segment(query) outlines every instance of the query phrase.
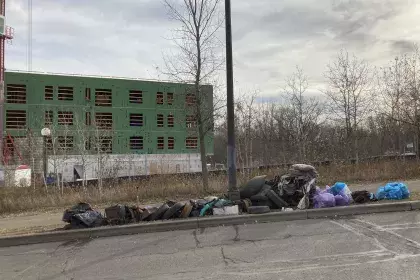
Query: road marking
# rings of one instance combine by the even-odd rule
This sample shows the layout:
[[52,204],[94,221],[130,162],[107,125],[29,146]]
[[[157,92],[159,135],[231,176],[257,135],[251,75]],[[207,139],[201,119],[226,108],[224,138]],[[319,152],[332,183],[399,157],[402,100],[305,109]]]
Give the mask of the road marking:
[[382,225],[383,228],[388,228],[386,229],[391,228],[398,227],[411,226],[409,227],[414,226],[412,227],[419,226],[420,228],[420,223],[405,223],[401,224],[394,224],[386,225]]
[[[258,266],[250,268],[248,264],[240,267],[241,272],[232,271],[222,272],[222,274],[234,275],[241,276],[261,276],[261,274],[275,274],[291,272],[298,272],[310,270],[321,270],[339,268],[344,268],[370,264],[385,263],[390,261],[403,260],[420,257],[420,253],[416,255],[400,255],[385,259],[377,260],[370,260],[361,262],[353,263],[348,263],[332,265],[323,265],[315,264],[307,266],[303,266],[291,268],[258,269]],[[247,268],[251,270],[250,272],[242,271]],[[235,269],[236,266],[232,266],[228,269]]]
[[[370,225],[376,229],[381,231],[386,232],[404,240],[408,241],[413,244],[415,244],[420,250],[420,243],[416,241],[399,234],[394,232],[390,230],[388,230],[383,227],[366,221],[359,219],[355,219],[355,221],[359,221],[358,222]],[[372,229],[366,228],[370,230]]]
[[360,231],[353,227],[352,227],[349,225],[337,222],[338,221],[333,221],[331,220],[330,222],[339,226],[350,231],[359,236],[363,236],[367,238],[369,238],[374,241],[375,245],[384,251],[388,251],[396,254],[396,252],[391,251],[384,246],[376,237],[368,236],[367,236]]
[[413,229],[420,229],[420,226],[416,226],[418,227],[414,226],[413,227],[407,226],[409,227],[391,227],[386,229],[392,231],[396,230],[400,230]]

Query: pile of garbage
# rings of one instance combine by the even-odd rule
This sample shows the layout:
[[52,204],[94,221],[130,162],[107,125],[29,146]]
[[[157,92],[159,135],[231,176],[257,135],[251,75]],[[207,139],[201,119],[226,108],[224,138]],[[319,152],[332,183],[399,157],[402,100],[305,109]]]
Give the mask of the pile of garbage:
[[209,215],[238,215],[240,211],[238,205],[233,202],[223,198],[211,197],[204,198],[206,199],[192,200],[185,202],[168,201],[158,207],[156,206],[132,206],[117,204],[105,209],[104,215],[98,211],[93,209],[88,203],[80,203],[64,211],[62,220],[68,224],[66,229],[74,229],[89,228],[108,225],[120,225],[132,223],[147,222],[162,220],[177,219],[183,219],[191,217],[201,217]]
[[242,200],[247,200],[254,206],[265,206],[274,209],[292,208],[305,209],[312,208],[314,205],[313,197],[316,192],[316,178],[319,176],[316,170],[312,165],[296,164],[291,167],[288,173],[282,176],[276,176],[273,180],[267,181],[265,176],[258,176],[249,181],[245,186],[240,189],[240,195]]
[[323,189],[315,185],[318,174],[314,166],[303,164],[294,164],[289,170],[287,174],[276,176],[271,180],[267,180],[267,176],[258,176],[252,179],[240,188],[240,201],[231,201],[224,197],[212,197],[184,202],[168,201],[159,206],[133,206],[117,204],[107,208],[103,214],[86,203],[80,203],[69,209],[65,210],[62,220],[68,224],[66,228],[73,229],[88,228],[109,225],[116,225],[174,219],[183,219],[191,217],[200,217],[212,215],[238,215],[242,213],[261,214],[274,210],[289,211],[343,206],[347,206],[353,203],[359,204],[386,199],[405,199],[409,197],[410,193],[406,185],[402,183],[391,183],[379,188],[376,195],[365,190],[352,192],[344,182],[338,182]]
[[324,190],[315,185],[318,174],[314,166],[303,164],[296,164],[291,166],[288,173],[281,176],[277,176],[271,180],[266,180],[266,176],[259,176],[252,179],[244,186],[240,190],[240,195],[242,200],[248,201],[250,205],[260,207],[265,207],[271,210],[275,209],[288,210],[298,210],[322,208],[341,206],[347,206],[354,203],[357,204],[372,202],[385,199],[392,199],[397,200],[409,198],[410,193],[406,185],[402,183],[390,183],[385,186],[379,188],[376,194],[371,193],[365,190],[352,192],[345,182],[338,182],[331,186],[326,186]]

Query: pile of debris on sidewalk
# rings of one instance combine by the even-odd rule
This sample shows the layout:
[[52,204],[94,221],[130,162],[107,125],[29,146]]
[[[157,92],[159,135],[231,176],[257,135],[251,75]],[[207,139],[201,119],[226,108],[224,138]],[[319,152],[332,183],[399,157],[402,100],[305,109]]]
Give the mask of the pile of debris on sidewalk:
[[289,211],[340,206],[347,206],[353,203],[365,203],[385,199],[403,199],[408,198],[410,194],[406,185],[402,183],[391,183],[378,189],[377,195],[364,191],[351,192],[346,183],[338,182],[332,186],[328,186],[323,190],[315,185],[319,174],[313,166],[304,164],[296,164],[291,166],[288,173],[280,176],[276,176],[271,180],[267,180],[267,176],[258,176],[252,179],[240,188],[240,201],[231,201],[224,197],[212,197],[184,202],[168,201],[159,206],[140,206],[114,205],[105,209],[104,214],[92,208],[89,204],[81,203],[64,212],[63,221],[68,223],[67,228],[87,228],[108,225],[119,225],[123,224],[175,219],[183,219],[191,217],[201,217],[211,215],[238,215],[243,213],[256,214],[268,213],[273,210],[278,211]]
[[94,209],[87,203],[80,203],[69,209],[65,210],[62,220],[68,224],[66,228],[71,229],[89,228],[94,227],[108,225],[120,225],[132,223],[157,221],[159,220],[182,219],[193,217],[201,217],[211,215],[237,215],[244,210],[239,208],[238,204],[223,198],[211,197],[204,198],[206,199],[192,200],[185,202],[168,201],[160,206],[140,206],[116,205],[106,208],[104,215],[98,211]]

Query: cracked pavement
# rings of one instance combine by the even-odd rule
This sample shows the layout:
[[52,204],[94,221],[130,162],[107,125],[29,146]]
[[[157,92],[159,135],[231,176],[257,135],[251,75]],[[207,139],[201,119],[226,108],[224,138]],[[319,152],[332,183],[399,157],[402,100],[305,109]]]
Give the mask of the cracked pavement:
[[74,242],[41,244],[6,248],[0,248],[0,279],[200,279],[342,279],[420,279],[420,212],[413,212],[380,214],[359,216],[343,219],[309,220],[225,227],[114,237]]

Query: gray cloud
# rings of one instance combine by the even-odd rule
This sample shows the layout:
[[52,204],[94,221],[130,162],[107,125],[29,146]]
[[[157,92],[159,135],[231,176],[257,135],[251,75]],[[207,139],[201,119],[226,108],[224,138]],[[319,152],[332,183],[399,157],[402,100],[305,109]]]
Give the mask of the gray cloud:
[[414,50],[415,42],[408,40],[396,40],[390,42],[392,50],[393,49],[398,50],[402,53],[405,53],[410,52]]
[[[277,96],[281,90],[284,78],[291,74],[297,65],[301,65],[311,80],[311,91],[315,92],[325,82],[322,74],[326,65],[336,54],[343,47],[379,66],[401,53],[411,50],[413,44],[420,39],[420,32],[413,23],[420,15],[420,11],[415,0],[284,0],[280,1],[268,0],[232,0],[235,74],[235,81],[242,88],[259,88],[266,96]],[[163,66],[162,53],[172,49],[172,43],[167,40],[176,24],[170,20],[161,0],[33,0],[33,52],[34,70],[57,72],[82,73],[151,78],[157,78],[155,66]],[[7,14],[7,22],[15,27],[16,34],[13,46],[7,46],[6,68],[25,69],[27,37],[26,39],[26,0],[8,1]],[[222,31],[220,37],[224,40]]]

